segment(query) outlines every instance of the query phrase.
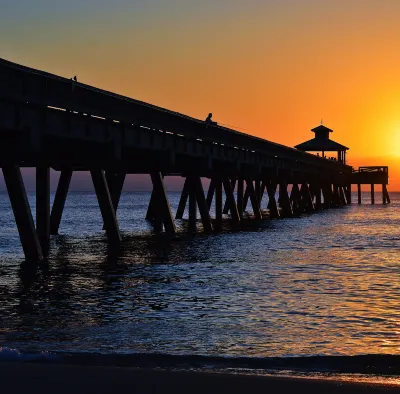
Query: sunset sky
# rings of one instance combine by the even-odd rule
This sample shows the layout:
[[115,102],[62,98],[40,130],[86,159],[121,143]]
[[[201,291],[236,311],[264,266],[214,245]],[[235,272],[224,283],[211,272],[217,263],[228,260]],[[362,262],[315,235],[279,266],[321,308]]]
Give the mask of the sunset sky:
[[390,165],[390,190],[400,190],[400,0],[117,0],[110,1],[88,0],[38,0],[34,1],[0,0],[0,57],[67,77],[77,75],[79,81],[136,98],[202,119],[211,111],[216,121],[260,137],[291,146],[312,138],[310,130],[321,122],[334,130],[331,138],[349,147],[348,162],[355,165]]

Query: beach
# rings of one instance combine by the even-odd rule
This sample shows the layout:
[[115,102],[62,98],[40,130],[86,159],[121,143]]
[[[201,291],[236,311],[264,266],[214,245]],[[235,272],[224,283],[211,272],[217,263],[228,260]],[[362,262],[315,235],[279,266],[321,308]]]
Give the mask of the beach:
[[2,391],[15,393],[38,392],[43,394],[50,393],[72,393],[76,394],[85,393],[166,393],[277,393],[334,393],[375,393],[400,392],[400,386],[385,384],[373,384],[300,378],[290,378],[262,376],[182,371],[175,371],[110,367],[61,365],[25,363],[2,363],[0,369],[0,376]]

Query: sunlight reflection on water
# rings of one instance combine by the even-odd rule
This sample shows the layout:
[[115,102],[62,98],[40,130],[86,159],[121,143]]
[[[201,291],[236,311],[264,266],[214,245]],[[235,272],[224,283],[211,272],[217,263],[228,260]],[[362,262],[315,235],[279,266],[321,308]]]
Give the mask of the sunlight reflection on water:
[[[68,198],[59,236],[53,238],[49,263],[40,267],[33,273],[27,268],[21,268],[22,252],[6,194],[0,194],[0,345],[28,350],[96,351],[125,353],[146,352],[265,356],[313,355],[400,354],[400,280],[398,262],[400,239],[400,195],[392,194],[393,203],[387,206],[354,205],[299,218],[268,221],[240,232],[227,231],[223,234],[171,237],[154,235],[144,219],[149,199],[149,193],[123,193],[118,213],[124,240],[118,253],[109,249],[104,235],[97,203],[92,193],[71,193]],[[179,200],[179,194],[170,193],[171,205],[175,209]]]

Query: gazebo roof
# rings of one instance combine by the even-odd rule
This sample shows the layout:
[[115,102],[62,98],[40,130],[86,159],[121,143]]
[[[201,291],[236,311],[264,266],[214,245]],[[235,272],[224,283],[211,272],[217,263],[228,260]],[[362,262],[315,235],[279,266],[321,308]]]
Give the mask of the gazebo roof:
[[303,151],[344,151],[349,149],[349,148],[334,141],[329,139],[322,139],[314,138],[312,139],[295,146],[296,149]]
[[316,133],[322,131],[334,132],[333,131],[333,130],[321,124],[316,127],[310,130]]

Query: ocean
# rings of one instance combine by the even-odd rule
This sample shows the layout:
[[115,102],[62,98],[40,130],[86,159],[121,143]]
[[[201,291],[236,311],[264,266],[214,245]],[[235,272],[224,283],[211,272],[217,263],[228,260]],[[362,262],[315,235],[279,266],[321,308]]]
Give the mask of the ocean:
[[[67,357],[76,360],[158,366],[180,366],[269,372],[296,371],[300,373],[347,373],[385,375],[396,378],[400,375],[400,193],[391,193],[392,204],[381,206],[381,195],[377,193],[375,206],[369,205],[369,193],[363,193],[363,205],[357,205],[354,193],[352,205],[291,219],[255,221],[246,220],[241,230],[233,229],[227,221],[222,233],[206,234],[200,230],[195,236],[186,235],[187,217],[177,222],[179,235],[155,234],[144,218],[151,193],[123,192],[117,214],[124,239],[118,251],[108,247],[95,194],[91,192],[71,192],[68,196],[59,235],[52,237],[49,261],[38,266],[23,264],[23,254],[7,194],[3,192],[0,197],[0,359],[47,358]],[[179,201],[179,193],[170,192],[169,197],[174,213]],[[35,211],[35,194],[29,193],[31,208]]]

